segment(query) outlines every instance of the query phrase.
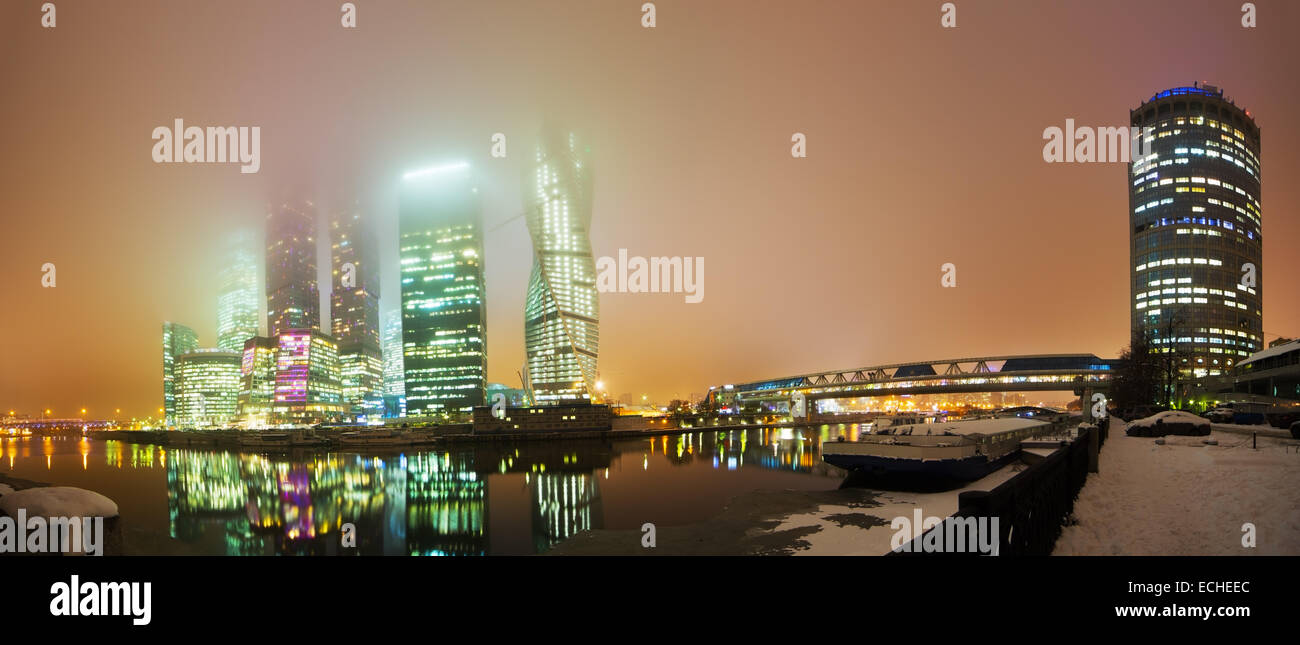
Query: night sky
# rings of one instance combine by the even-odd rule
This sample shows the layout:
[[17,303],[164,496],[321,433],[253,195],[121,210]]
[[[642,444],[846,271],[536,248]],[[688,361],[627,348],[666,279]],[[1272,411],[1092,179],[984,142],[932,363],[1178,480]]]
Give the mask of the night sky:
[[[202,346],[214,346],[221,239],[239,227],[261,231],[268,202],[308,198],[324,211],[355,198],[380,229],[384,311],[398,308],[396,213],[399,176],[421,166],[465,159],[479,174],[485,206],[489,379],[514,386],[524,357],[522,312],[531,257],[520,192],[543,120],[567,123],[592,150],[594,181],[593,254],[705,257],[704,302],[687,305],[682,294],[601,294],[600,372],[608,390],[665,401],[724,383],[881,363],[988,355],[1087,352],[1114,358],[1128,339],[1128,197],[1123,164],[1045,164],[1042,131],[1073,117],[1081,126],[1126,126],[1129,111],[1162,89],[1206,80],[1252,113],[1262,129],[1265,339],[1300,335],[1298,201],[1300,2],[1258,1],[1258,29],[1241,28],[1241,1],[957,1],[958,28],[940,28],[940,1],[819,2],[658,1],[656,28],[641,27],[641,0],[425,2],[356,0],[358,28],[342,29],[338,2],[57,2],[57,28],[41,29],[40,0],[6,0],[0,6],[0,290],[2,306],[0,409],[74,417],[82,406],[95,418],[153,414],[161,403],[160,322],[170,319],[196,328]],[[188,125],[261,127],[261,172],[243,175],[235,164],[154,164],[151,131],[178,118]],[[807,159],[789,155],[794,132],[807,134]],[[508,158],[490,157],[491,136],[507,135]],[[944,263],[957,265],[958,288],[939,286]],[[57,288],[41,287],[42,264],[57,266]]]

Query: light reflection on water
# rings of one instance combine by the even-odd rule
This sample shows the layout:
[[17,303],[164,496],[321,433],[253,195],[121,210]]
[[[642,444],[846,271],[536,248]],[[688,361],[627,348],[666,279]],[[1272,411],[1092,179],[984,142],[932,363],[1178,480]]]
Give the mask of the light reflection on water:
[[[751,428],[701,431],[638,439],[494,443],[389,453],[306,452],[263,454],[211,449],[174,448],[72,437],[21,437],[0,439],[0,473],[27,479],[100,491],[118,502],[126,529],[125,552],[248,555],[293,554],[435,555],[536,554],[581,531],[591,529],[633,529],[648,521],[667,526],[701,521],[719,513],[731,497],[758,489],[830,490],[840,485],[842,473],[821,462],[819,444],[842,435],[851,440],[858,436],[856,424],[813,428]],[[341,548],[344,526],[353,525],[356,549]]]

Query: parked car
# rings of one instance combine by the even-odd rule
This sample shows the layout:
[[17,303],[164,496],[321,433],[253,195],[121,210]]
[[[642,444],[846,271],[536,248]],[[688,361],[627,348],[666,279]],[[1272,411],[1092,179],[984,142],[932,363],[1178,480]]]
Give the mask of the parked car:
[[1282,428],[1289,428],[1296,422],[1300,421],[1300,411],[1293,407],[1288,408],[1276,408],[1272,410],[1266,415],[1270,424],[1275,427]]
[[1246,402],[1226,402],[1218,405],[1205,416],[1215,423],[1227,423],[1239,425],[1257,425],[1269,423],[1266,414],[1269,406],[1265,404]]
[[1290,430],[1291,436],[1295,439],[1300,439],[1300,421],[1296,421],[1290,426]]
[[1161,437],[1169,435],[1206,436],[1210,434],[1212,424],[1208,420],[1191,413],[1180,411],[1167,411],[1132,422],[1126,431],[1127,436],[1150,437]]
[[1233,409],[1229,407],[1217,407],[1207,412],[1206,412],[1204,416],[1211,421],[1217,423],[1231,423],[1234,413]]

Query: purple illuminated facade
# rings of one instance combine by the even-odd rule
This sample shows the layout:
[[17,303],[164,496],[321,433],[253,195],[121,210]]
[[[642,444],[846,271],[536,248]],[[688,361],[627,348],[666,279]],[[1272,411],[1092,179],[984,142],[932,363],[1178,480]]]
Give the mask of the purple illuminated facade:
[[340,373],[337,344],[329,336],[312,329],[285,330],[278,337],[278,347],[276,355],[275,399],[272,413],[276,422],[297,424],[336,421],[342,417],[344,411],[340,381]]

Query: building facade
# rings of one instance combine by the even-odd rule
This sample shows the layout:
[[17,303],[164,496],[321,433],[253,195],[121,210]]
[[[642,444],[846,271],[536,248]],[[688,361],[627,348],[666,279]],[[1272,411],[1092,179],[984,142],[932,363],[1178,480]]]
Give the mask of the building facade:
[[228,352],[217,349],[206,349],[178,355],[175,364],[175,403],[176,425],[183,428],[220,427],[231,423],[237,415],[240,383],[241,355],[235,352]]
[[576,403],[539,406],[515,407],[505,406],[494,415],[493,406],[480,406],[473,410],[472,422],[474,433],[507,433],[585,431],[603,431],[611,429],[613,417],[609,405]]
[[243,425],[250,428],[261,428],[273,424],[273,404],[275,400],[278,338],[256,336],[246,341],[242,352],[241,369],[241,381],[238,399],[238,418]]
[[526,220],[533,246],[533,261],[525,304],[526,377],[533,402],[542,405],[592,400],[596,388],[599,312],[595,267],[589,237],[592,215],[592,173],[588,149],[580,145],[573,134],[560,130],[545,131],[537,151],[536,164],[525,183]]
[[276,337],[286,330],[320,329],[321,320],[317,279],[316,216],[314,206],[310,203],[294,204],[286,203],[273,207],[267,219],[265,264],[267,308],[267,331],[269,336]]
[[482,230],[479,197],[468,164],[461,163],[414,171],[402,177],[399,212],[403,355],[403,382],[408,416],[468,414],[474,407],[484,404],[486,381],[486,306],[484,298]]
[[254,242],[250,234],[243,232],[233,236],[225,256],[225,263],[221,271],[221,284],[218,299],[217,347],[225,351],[242,353],[245,341],[259,334],[259,307],[258,270]]
[[338,352],[338,346],[330,336],[313,329],[285,330],[277,338],[275,398],[272,408],[272,418],[274,424],[310,424],[340,421],[345,417]]
[[175,362],[177,357],[198,350],[197,336],[193,329],[182,324],[171,322],[164,322],[162,326],[163,344],[163,404],[165,424],[169,426],[176,424],[175,407]]
[[331,324],[332,334],[339,347],[343,397],[349,418],[357,419],[377,418],[383,414],[383,359],[380,341],[379,298],[380,281],[377,249],[373,232],[354,205],[335,214],[331,219],[331,264],[332,272],[331,307]]
[[1135,155],[1129,165],[1132,323],[1134,332],[1146,334],[1155,350],[1172,362],[1186,390],[1196,389],[1204,379],[1229,374],[1237,363],[1263,347],[1262,298],[1263,285],[1260,144],[1260,132],[1251,114],[1224,97],[1220,88],[1196,84],[1160,92],[1131,112],[1131,128],[1151,128],[1144,136],[1149,149]]

